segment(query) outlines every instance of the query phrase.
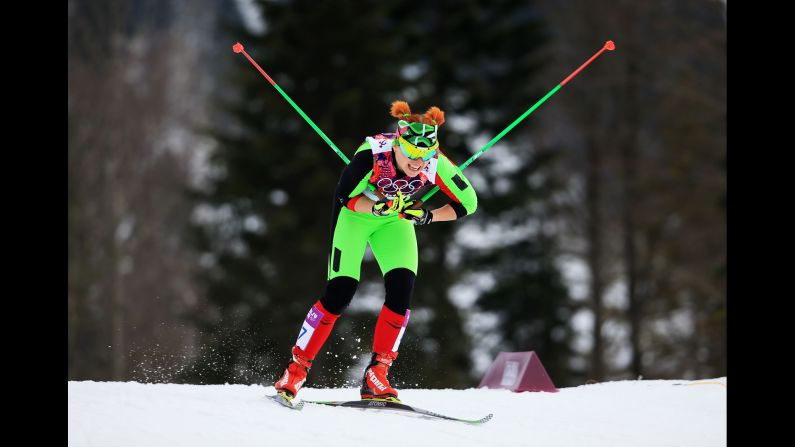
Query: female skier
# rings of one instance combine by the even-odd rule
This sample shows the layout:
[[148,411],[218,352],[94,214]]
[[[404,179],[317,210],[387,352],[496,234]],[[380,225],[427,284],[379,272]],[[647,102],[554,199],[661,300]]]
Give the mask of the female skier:
[[[397,357],[399,345],[409,319],[411,297],[418,266],[418,250],[414,226],[459,219],[474,212],[477,206],[476,193],[462,171],[439,150],[437,131],[444,122],[444,113],[437,107],[431,107],[424,115],[412,114],[406,101],[394,101],[391,106],[391,115],[398,119],[396,132],[367,137],[343,172],[336,188],[331,223],[332,244],[329,248],[328,279],[324,294],[309,310],[292,351],[292,360],[275,386],[278,394],[290,401],[303,385],[313,361],[330,334],[336,320],[351,302],[359,283],[361,263],[368,242],[384,277],[385,301],[376,323],[371,360],[364,372],[360,393],[362,399],[382,398],[397,401],[398,393],[389,383],[387,376],[389,368]],[[448,204],[433,210],[418,207],[420,198],[436,184],[451,200]]]

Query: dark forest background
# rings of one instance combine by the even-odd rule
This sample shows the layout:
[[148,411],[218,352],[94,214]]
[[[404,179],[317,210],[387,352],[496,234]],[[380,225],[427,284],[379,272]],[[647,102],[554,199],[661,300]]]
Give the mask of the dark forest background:
[[[70,0],[68,4],[68,379],[192,383],[272,383],[283,370],[307,309],[324,291],[331,196],[344,163],[232,45],[238,42],[349,158],[366,136],[394,129],[388,104],[402,98],[419,112],[435,104],[447,113],[439,138],[445,154],[460,165],[611,39],[617,50],[603,54],[465,171],[480,195],[478,212],[462,220],[418,228],[420,264],[409,327],[391,375],[397,387],[475,387],[497,352],[536,350],[557,387],[628,378],[692,379],[726,376],[726,3],[719,1],[441,1],[413,4],[368,1]],[[368,253],[359,290],[310,372],[310,386],[355,386],[369,352],[375,320],[383,300],[383,285],[376,263]],[[430,202],[440,206],[444,195],[438,193]]]

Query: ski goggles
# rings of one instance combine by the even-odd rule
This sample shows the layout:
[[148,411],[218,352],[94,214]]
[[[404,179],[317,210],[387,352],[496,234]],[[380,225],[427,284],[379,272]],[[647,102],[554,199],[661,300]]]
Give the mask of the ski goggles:
[[428,161],[436,155],[438,146],[438,142],[429,148],[418,147],[410,143],[400,136],[397,141],[404,155],[413,160],[421,159],[424,161]]

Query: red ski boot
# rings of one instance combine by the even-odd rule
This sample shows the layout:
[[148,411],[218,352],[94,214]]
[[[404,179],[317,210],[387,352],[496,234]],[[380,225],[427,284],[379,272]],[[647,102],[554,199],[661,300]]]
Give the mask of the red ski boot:
[[387,353],[373,353],[371,361],[365,371],[360,392],[362,399],[388,399],[398,401],[398,392],[390,386],[387,376],[389,368],[392,364],[393,360],[397,358],[397,352],[391,352]]
[[311,367],[312,361],[300,354],[300,349],[295,345],[292,350],[293,360],[288,366],[280,379],[274,385],[276,389],[277,393],[285,393],[291,399],[295,397],[303,385],[306,380],[308,371]]

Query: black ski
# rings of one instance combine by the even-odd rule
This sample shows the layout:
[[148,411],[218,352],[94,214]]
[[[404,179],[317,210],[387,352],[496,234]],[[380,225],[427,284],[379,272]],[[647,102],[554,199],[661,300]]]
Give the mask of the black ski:
[[299,402],[294,405],[292,401],[281,394],[277,394],[275,395],[268,395],[267,397],[277,403],[288,408],[301,411],[304,405],[304,401]]
[[479,425],[489,421],[493,417],[492,413],[480,419],[462,419],[444,415],[390,400],[376,399],[363,399],[365,400],[343,401],[301,401],[314,404],[343,407],[347,407],[363,409],[369,409],[394,410],[402,412],[409,412],[430,419],[440,419],[466,423],[472,425]]

